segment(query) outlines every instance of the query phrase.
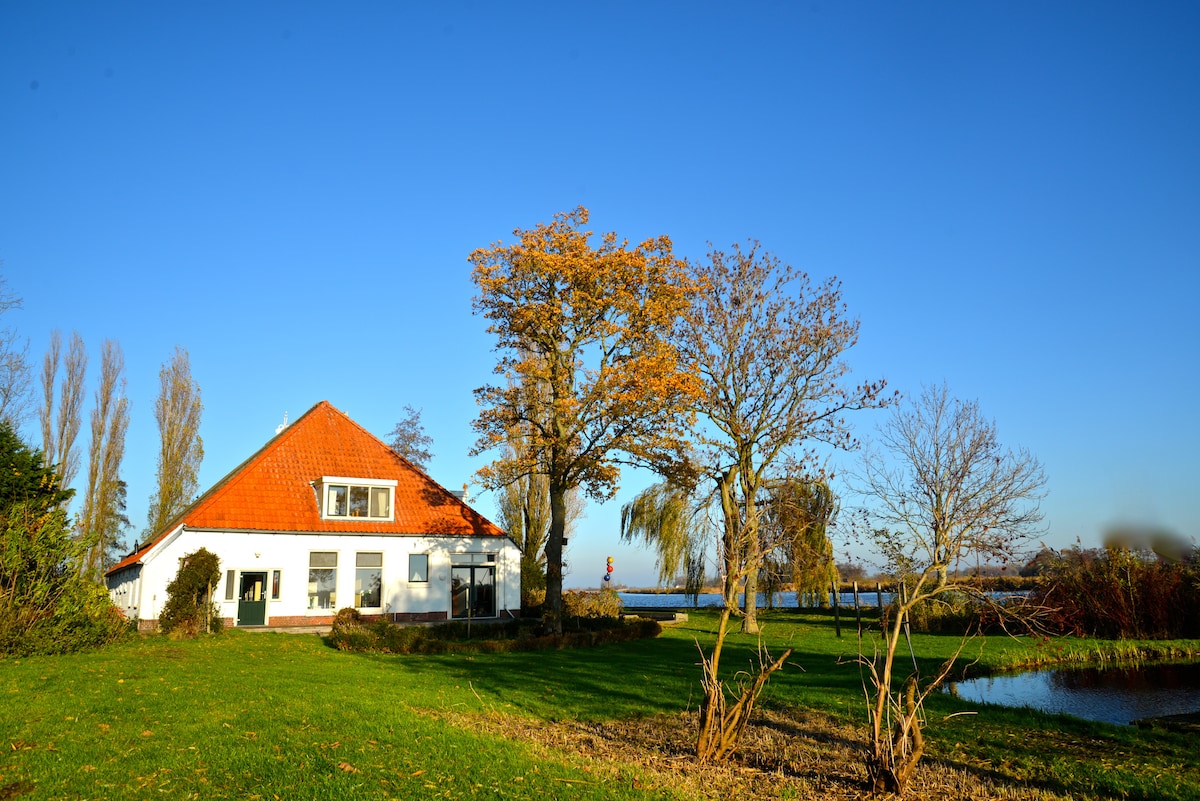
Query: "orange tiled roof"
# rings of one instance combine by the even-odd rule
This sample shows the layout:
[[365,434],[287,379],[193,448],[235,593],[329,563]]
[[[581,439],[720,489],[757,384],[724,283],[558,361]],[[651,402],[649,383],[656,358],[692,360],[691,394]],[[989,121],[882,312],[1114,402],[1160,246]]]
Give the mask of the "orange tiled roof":
[[[401,457],[327,401],[323,400],[286,428],[203,495],[163,531],[113,567],[111,572],[140,561],[145,552],[181,523],[190,528],[257,531],[413,535],[505,536],[504,532]],[[396,480],[393,521],[324,520],[320,517],[312,482],[319,482],[322,476]]]

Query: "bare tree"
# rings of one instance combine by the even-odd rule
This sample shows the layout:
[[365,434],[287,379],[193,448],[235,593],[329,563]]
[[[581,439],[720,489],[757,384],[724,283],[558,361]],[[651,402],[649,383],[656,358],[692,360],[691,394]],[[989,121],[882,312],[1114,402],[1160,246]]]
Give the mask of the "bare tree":
[[[844,353],[857,342],[858,322],[848,317],[835,279],[814,286],[807,275],[763,252],[753,242],[745,253],[737,244],[729,254],[713,249],[706,262],[690,265],[692,281],[699,287],[677,336],[681,355],[700,379],[701,393],[692,406],[699,422],[693,434],[696,461],[708,487],[699,505],[718,508],[718,556],[723,577],[723,605],[712,650],[704,656],[704,678],[697,752],[699,761],[721,760],[735,749],[750,710],[770,674],[781,668],[787,655],[772,661],[763,653],[756,679],[740,681],[730,704],[719,667],[731,615],[740,613],[743,632],[757,633],[758,572],[774,546],[763,542],[764,507],[786,466],[821,473],[814,444],[847,449],[855,445],[844,416],[848,411],[885,405],[882,381],[847,386]],[[657,514],[680,504],[678,485],[646,500],[646,508],[628,507],[633,533],[659,546],[660,569],[676,565],[675,557],[697,551],[681,544],[691,533],[704,530],[680,517]],[[745,594],[739,610],[738,592]]]
[[886,561],[888,572],[898,580],[901,590],[888,613],[882,654],[859,658],[869,671],[870,726],[867,770],[875,793],[902,793],[923,751],[920,710],[924,699],[948,675],[953,659],[932,677],[920,677],[915,671],[895,687],[895,656],[909,614],[918,604],[927,604],[950,590],[963,591],[963,586],[948,583],[949,569],[970,554],[1011,563],[1038,533],[1045,477],[1039,462],[1026,450],[1011,451],[1001,448],[995,424],[983,417],[977,403],[953,399],[945,386],[925,388],[916,402],[899,409],[879,433],[879,451],[865,453],[857,487],[871,504],[863,513],[862,525]]
[[407,404],[404,408],[404,415],[389,434],[389,446],[393,451],[423,472],[427,472],[427,464],[433,457],[432,451],[433,439],[425,433],[421,420],[421,411]]
[[61,354],[61,334],[57,330],[52,332],[48,350],[44,358],[42,374],[43,405],[41,410],[40,421],[43,438],[43,454],[49,465],[55,465],[63,487],[70,486],[79,470],[80,456],[76,441],[82,425],[82,410],[88,357],[81,335],[74,331],[64,363],[64,373],[57,394],[57,416],[55,412],[56,391],[55,387]]
[[847,449],[855,444],[844,416],[847,411],[882,406],[885,381],[848,385],[845,352],[857,342],[859,323],[847,315],[838,282],[832,278],[814,286],[807,275],[763,251],[753,241],[745,252],[736,244],[730,254],[713,249],[707,261],[693,265],[693,278],[702,289],[694,298],[687,325],[682,328],[681,351],[702,379],[703,395],[694,408],[701,422],[696,434],[699,460],[719,502],[722,522],[721,548],[726,610],[738,610],[738,590],[744,591],[741,630],[756,632],[757,575],[764,555],[759,504],[768,483],[782,474],[784,461],[820,473],[815,444]]
[[170,364],[164,364],[160,372],[160,392],[155,405],[155,414],[161,441],[158,463],[156,492],[151,496],[148,517],[148,534],[153,535],[161,531],[188,506],[199,488],[198,475],[204,452],[199,430],[203,407],[199,385],[192,378],[188,352],[177,345]]
[[91,413],[91,436],[88,459],[87,481],[82,510],[76,521],[78,535],[89,543],[81,571],[85,577],[100,581],[115,552],[121,547],[121,534],[130,523],[125,515],[125,484],[120,478],[129,418],[125,387],[123,354],[119,344],[110,340],[103,343],[100,376]]
[[[14,430],[18,430],[29,414],[30,398],[30,370],[28,362],[28,340],[21,341],[14,327],[0,327],[0,422],[8,422]],[[23,300],[8,289],[6,277],[0,276],[0,317],[8,312],[22,308]]]

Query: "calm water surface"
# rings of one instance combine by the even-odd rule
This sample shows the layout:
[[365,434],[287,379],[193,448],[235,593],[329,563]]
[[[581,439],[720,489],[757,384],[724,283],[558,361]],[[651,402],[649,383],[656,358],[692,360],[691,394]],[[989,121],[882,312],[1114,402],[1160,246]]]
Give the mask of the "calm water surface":
[[[970,701],[1018,707],[1029,707],[1052,713],[1068,714],[1085,719],[1123,725],[1140,718],[1200,712],[1200,663],[1126,667],[1057,669],[987,677],[949,684],[946,690]],[[640,593],[618,592],[626,607],[693,609],[691,598],[678,593]],[[701,593],[697,605],[702,608],[720,607],[722,601],[719,593]],[[796,593],[775,593],[775,606],[785,608],[796,608]],[[874,608],[878,602],[874,590],[868,592],[860,591],[859,606]],[[852,613],[854,598],[852,593],[840,593],[839,605]],[[759,593],[759,608],[766,608],[766,595]],[[891,603],[892,595],[883,592],[883,604]]]
[[1028,707],[1047,712],[1068,714],[1085,719],[1123,725],[1140,718],[1200,712],[1200,663],[1188,663],[1099,668],[1080,668],[1034,671],[1018,674],[992,676],[948,684],[947,691],[967,700],[1017,707]]
[[[720,607],[722,603],[722,596],[718,593],[700,593],[697,605],[693,605],[692,598],[681,593],[635,593],[619,591],[619,595],[627,607],[650,607],[687,609],[696,606],[703,608]],[[774,593],[775,606],[781,608],[796,608],[796,593],[792,592]],[[877,606],[878,600],[874,590],[867,592],[860,590],[859,606],[863,608]],[[840,593],[838,604],[844,608],[852,608],[854,604],[854,593]],[[758,608],[767,608],[767,598],[765,593],[758,593]],[[881,597],[885,605],[892,601],[892,593],[884,592]],[[744,600],[744,596],[739,596],[739,604]],[[832,593],[829,600],[832,604]]]

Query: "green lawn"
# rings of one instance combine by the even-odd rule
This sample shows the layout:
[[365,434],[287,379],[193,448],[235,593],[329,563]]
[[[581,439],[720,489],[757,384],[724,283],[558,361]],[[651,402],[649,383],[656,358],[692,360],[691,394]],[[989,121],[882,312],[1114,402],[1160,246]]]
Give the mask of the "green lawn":
[[[347,654],[328,648],[318,636],[233,632],[192,642],[151,638],[87,654],[0,661],[0,798],[537,798],[609,799],[688,798],[696,794],[663,772],[565,744],[501,735],[506,720],[549,729],[559,722],[595,725],[666,718],[697,706],[699,673],[695,637],[707,642],[716,616],[693,613],[689,625],[669,629],[658,639],[581,650],[510,654],[407,656]],[[1108,726],[1024,711],[977,707],[942,694],[929,704],[928,763],[1053,795],[1104,798],[1200,798],[1200,766],[1195,745],[1183,735]],[[845,663],[858,652],[852,626],[839,640],[828,617],[780,612],[764,614],[765,640],[770,648],[794,647],[791,665],[771,679],[763,709],[777,719],[812,709],[837,724],[861,727],[865,719],[858,667]],[[1073,655],[1104,645],[1056,641],[1031,644],[1000,638],[967,646],[977,669],[1029,661],[1062,645]],[[958,644],[955,637],[915,636],[914,644],[922,669],[931,669]],[[731,670],[750,663],[756,639],[736,635],[723,663]],[[1181,643],[1176,650],[1200,654],[1200,643]]]

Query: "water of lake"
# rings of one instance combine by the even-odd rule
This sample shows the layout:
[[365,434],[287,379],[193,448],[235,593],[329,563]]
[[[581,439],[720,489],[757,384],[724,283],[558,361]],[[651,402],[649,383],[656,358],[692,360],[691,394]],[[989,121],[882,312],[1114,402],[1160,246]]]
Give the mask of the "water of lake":
[[1158,664],[1103,668],[1078,668],[1034,671],[1023,673],[985,677],[949,684],[946,690],[966,700],[1017,707],[1028,707],[1047,712],[1067,714],[1086,719],[1122,725],[1141,718],[1200,712],[1200,663]]
[[[692,604],[692,598],[681,593],[636,593],[619,591],[618,594],[626,607],[659,608],[675,608],[683,610],[697,607],[704,608],[721,607],[723,597],[718,593],[701,593],[697,604]],[[775,606],[781,608],[796,608],[796,593],[792,592],[774,593]],[[861,608],[876,608],[878,603],[877,595],[873,589],[869,592],[859,590],[859,603]],[[854,604],[854,593],[840,593],[838,602],[841,607],[853,609]],[[767,607],[767,598],[765,593],[758,593],[758,607],[762,609]],[[888,605],[892,599],[892,594],[885,591],[882,595],[883,604]],[[739,595],[739,605],[744,601],[744,596]],[[829,600],[832,604],[832,593]]]

